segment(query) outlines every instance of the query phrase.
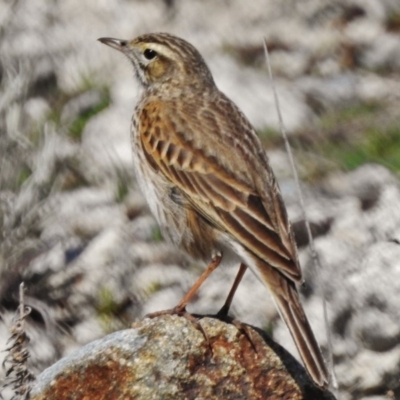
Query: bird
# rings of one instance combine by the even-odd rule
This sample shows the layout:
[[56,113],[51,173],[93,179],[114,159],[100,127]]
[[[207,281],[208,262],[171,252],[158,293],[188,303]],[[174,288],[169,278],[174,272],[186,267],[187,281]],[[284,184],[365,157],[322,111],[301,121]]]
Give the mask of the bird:
[[239,271],[225,303],[220,312],[227,315],[235,292],[248,267],[269,289],[279,312],[289,330],[308,373],[317,386],[326,387],[330,380],[323,357],[301,303],[297,287],[303,280],[294,236],[278,184],[265,151],[255,129],[236,105],[218,89],[208,66],[199,51],[187,41],[169,33],[147,33],[130,40],[105,37],[97,40],[125,54],[130,61],[140,87],[140,95],[134,110],[131,125],[131,135],[134,168],[139,186],[164,236],[194,259],[209,264],[206,269],[176,307],[166,311],[180,315],[186,313],[186,307],[200,286],[221,263],[230,266],[239,265]]

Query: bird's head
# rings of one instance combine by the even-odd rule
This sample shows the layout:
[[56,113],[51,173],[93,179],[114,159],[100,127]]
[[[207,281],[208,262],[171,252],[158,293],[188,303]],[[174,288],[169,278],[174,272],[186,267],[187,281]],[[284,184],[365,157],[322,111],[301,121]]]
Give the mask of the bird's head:
[[112,38],[100,38],[99,41],[111,47],[120,51],[128,57],[133,64],[136,75],[143,86],[147,88],[155,88],[166,85],[180,87],[204,87],[204,84],[213,84],[213,78],[203,58],[194,46],[184,40],[172,35],[164,33],[155,33],[142,35],[132,40],[124,40]]

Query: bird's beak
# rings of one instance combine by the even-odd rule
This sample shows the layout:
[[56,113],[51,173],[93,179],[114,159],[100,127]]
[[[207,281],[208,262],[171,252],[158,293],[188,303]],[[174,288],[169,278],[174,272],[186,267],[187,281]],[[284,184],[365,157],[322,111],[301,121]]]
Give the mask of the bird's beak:
[[122,52],[126,52],[128,49],[128,42],[129,41],[120,39],[112,38],[99,38],[98,41]]

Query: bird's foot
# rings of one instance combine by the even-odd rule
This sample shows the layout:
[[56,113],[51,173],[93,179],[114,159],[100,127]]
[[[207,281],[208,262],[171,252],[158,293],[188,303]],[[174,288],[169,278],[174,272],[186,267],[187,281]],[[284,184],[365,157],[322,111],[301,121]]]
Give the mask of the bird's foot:
[[167,315],[176,315],[184,318],[191,322],[202,334],[211,352],[212,352],[210,341],[208,336],[204,329],[200,323],[200,319],[203,317],[198,317],[186,311],[186,307],[182,307],[178,305],[176,307],[169,309],[146,314],[144,318],[148,318],[152,319],[160,316]]
[[236,327],[237,330],[242,334],[243,334],[250,344],[255,352],[257,353],[257,349],[254,341],[252,335],[251,330],[248,325],[245,324],[238,320],[228,316],[229,308],[223,306],[215,316],[216,318],[220,320],[231,324]]
[[254,352],[257,353],[257,348],[255,343],[253,339],[251,330],[249,326],[236,319],[232,319],[231,322],[238,330],[240,333],[244,335],[247,340],[250,344]]

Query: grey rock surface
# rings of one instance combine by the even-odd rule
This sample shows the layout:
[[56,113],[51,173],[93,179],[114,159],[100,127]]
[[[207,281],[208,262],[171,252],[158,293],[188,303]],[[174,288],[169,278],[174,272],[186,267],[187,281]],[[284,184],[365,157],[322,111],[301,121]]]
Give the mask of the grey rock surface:
[[32,400],[72,398],[154,399],[231,399],[244,398],[249,400],[264,399],[335,399],[330,393],[316,388],[293,358],[268,339],[264,339],[253,329],[251,334],[255,351],[246,336],[235,327],[214,319],[206,318],[199,321],[208,337],[209,344],[203,334],[193,323],[184,318],[175,316],[165,316],[136,323],[133,329],[116,332],[104,338],[91,343],[60,361],[46,370],[38,377],[31,394]]

